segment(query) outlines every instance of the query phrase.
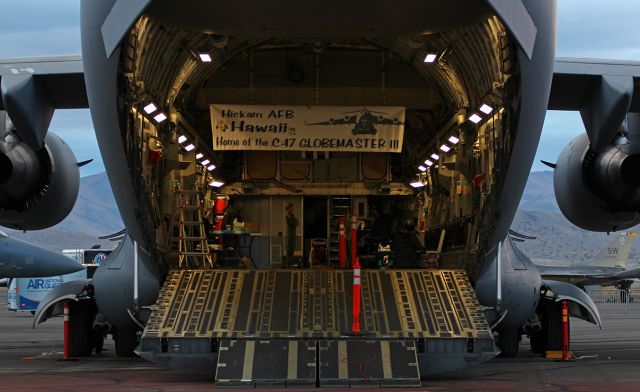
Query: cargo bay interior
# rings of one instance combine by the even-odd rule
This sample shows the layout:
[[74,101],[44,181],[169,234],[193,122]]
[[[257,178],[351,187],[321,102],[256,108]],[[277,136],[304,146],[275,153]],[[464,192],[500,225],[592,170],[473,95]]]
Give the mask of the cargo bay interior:
[[[403,37],[353,38],[320,41],[273,38],[248,38],[198,33],[167,26],[146,16],[136,22],[120,64],[125,93],[119,97],[128,111],[121,116],[126,119],[128,159],[141,161],[143,170],[132,174],[143,192],[138,195],[138,207],[151,240],[157,243],[168,268],[178,265],[180,254],[208,252],[206,241],[181,246],[179,237],[206,238],[215,222],[216,200],[224,197],[234,201],[238,219],[249,224],[251,257],[257,268],[282,267],[290,238],[294,238],[294,264],[307,265],[309,260],[335,266],[339,217],[344,215],[348,223],[353,212],[362,226],[359,249],[363,256],[375,254],[379,246],[399,233],[412,233],[423,249],[438,252],[440,266],[466,269],[473,277],[482,245],[491,236],[504,168],[510,157],[511,121],[517,114],[517,65],[504,27],[495,17],[479,18],[475,25],[439,33]],[[210,108],[212,104],[251,105],[322,105],[366,108],[392,106],[405,107],[404,138],[401,153],[318,151],[311,146],[303,151],[224,151],[214,149]],[[287,234],[287,212],[291,209],[298,221],[294,237]],[[197,255],[202,266],[216,263],[216,253]],[[325,245],[325,255],[310,251]]]

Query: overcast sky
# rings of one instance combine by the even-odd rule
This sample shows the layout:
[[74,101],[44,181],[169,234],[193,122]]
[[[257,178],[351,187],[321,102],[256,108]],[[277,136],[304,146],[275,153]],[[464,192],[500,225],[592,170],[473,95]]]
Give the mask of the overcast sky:
[[[640,60],[640,29],[638,21],[640,14],[640,0],[558,0],[558,39],[556,56],[561,57],[585,57],[630,60]],[[0,57],[9,57],[80,54],[79,13],[79,0],[0,0],[0,8],[3,17],[0,23]],[[80,160],[94,158],[95,162],[82,168],[82,175],[93,174],[104,170],[93,131],[88,110],[56,111],[51,128],[68,142]],[[577,112],[548,112],[541,140],[533,170],[542,170],[546,168],[539,163],[539,159],[555,161],[560,151],[573,137],[585,130]]]

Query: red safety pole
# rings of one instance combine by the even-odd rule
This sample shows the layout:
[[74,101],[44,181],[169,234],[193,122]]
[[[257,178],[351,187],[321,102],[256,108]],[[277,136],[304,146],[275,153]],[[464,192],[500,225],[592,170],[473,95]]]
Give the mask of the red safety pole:
[[346,239],[345,232],[344,217],[340,217],[339,224],[339,268],[346,268]]
[[356,212],[352,213],[351,226],[351,258],[352,262],[355,262],[357,255],[357,217],[355,213]]
[[359,323],[361,295],[361,271],[359,262],[359,258],[355,257],[353,264],[353,293],[352,300],[353,298],[352,309],[353,316],[352,333],[360,333],[360,323]]
[[69,300],[65,300],[63,305],[64,325],[64,352],[63,354],[64,360],[68,360],[70,355],[70,337],[69,314],[70,311],[69,306]]
[[569,360],[569,337],[568,314],[568,301],[563,299],[562,304],[562,357],[563,361]]

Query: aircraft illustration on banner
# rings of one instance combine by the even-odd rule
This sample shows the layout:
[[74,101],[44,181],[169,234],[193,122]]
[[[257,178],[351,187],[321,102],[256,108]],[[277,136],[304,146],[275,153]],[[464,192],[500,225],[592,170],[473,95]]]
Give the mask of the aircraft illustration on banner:
[[[305,124],[308,125],[355,125],[351,132],[355,135],[362,134],[368,134],[375,135],[377,132],[376,125],[401,125],[405,124],[397,119],[392,119],[384,117],[385,113],[376,111],[372,111],[364,107],[361,111],[357,111],[345,112],[345,117],[336,119],[332,118],[326,121]],[[360,113],[360,115],[351,115],[354,113]],[[377,116],[374,114],[380,114]]]

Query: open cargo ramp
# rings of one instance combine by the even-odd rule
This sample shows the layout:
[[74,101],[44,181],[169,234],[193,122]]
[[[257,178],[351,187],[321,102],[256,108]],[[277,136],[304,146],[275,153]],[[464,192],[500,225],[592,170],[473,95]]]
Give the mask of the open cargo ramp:
[[175,270],[169,274],[142,337],[139,354],[147,359],[176,367],[203,368],[214,374],[219,385],[270,386],[419,386],[421,376],[454,370],[485,361],[496,355],[493,338],[466,274],[458,270],[362,270],[361,335],[351,335],[352,315],[352,270]]

